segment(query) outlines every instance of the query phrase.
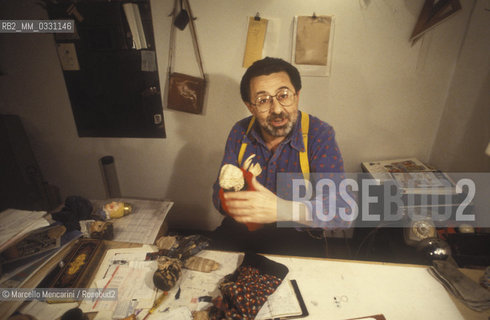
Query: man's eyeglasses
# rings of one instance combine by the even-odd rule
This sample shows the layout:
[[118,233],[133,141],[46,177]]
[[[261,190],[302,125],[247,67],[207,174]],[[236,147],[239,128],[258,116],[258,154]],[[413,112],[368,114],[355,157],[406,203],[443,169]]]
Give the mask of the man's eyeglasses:
[[295,101],[295,95],[297,94],[286,88],[279,90],[275,95],[261,94],[255,98],[255,103],[251,105],[256,107],[259,112],[269,112],[272,106],[274,97],[279,103],[279,104],[285,107],[291,106]]

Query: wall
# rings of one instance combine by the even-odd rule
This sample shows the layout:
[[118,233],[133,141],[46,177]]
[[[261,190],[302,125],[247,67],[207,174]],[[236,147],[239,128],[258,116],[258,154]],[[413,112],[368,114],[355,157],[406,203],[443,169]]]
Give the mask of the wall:
[[[463,10],[425,35],[422,40],[412,45],[408,40],[424,0],[360,0],[353,1],[235,0],[192,0],[192,4],[206,72],[210,77],[204,115],[195,115],[165,110],[167,139],[114,139],[78,138],[52,35],[25,34],[19,35],[1,34],[0,39],[0,68],[5,74],[0,77],[0,112],[19,114],[22,118],[46,180],[60,187],[63,196],[75,194],[91,198],[105,198],[98,160],[106,154],[114,155],[123,196],[128,196],[174,200],[176,206],[171,210],[170,221],[173,226],[207,229],[215,228],[221,218],[211,204],[211,186],[218,172],[227,133],[234,122],[248,114],[240,99],[238,85],[244,70],[241,66],[246,36],[247,18],[259,12],[262,17],[270,19],[267,44],[263,54],[290,59],[292,20],[295,15],[327,14],[335,16],[335,32],[331,76],[327,78],[303,77],[304,86],[301,97],[300,108],[325,120],[335,127],[347,171],[358,171],[360,161],[415,156],[424,161],[428,160],[444,108],[473,1],[462,0]],[[167,70],[169,17],[173,2],[151,0],[161,84],[165,84]],[[29,19],[46,18],[45,14],[34,0],[0,2],[0,11],[4,17]],[[198,74],[188,30],[179,33],[175,71]]]
[[488,1],[477,1],[475,6],[462,49],[459,55],[458,62],[452,81],[436,140],[430,158],[432,163],[443,170],[455,172],[490,172],[490,157],[484,152],[490,141],[490,36],[490,7]]

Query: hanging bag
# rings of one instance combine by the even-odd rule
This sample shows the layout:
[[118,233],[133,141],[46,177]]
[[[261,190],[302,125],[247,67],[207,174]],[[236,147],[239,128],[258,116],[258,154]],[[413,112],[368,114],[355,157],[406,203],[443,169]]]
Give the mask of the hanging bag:
[[[176,0],[174,10],[172,16],[172,21],[170,37],[168,70],[169,78],[168,103],[167,108],[197,114],[202,113],[206,84],[206,78],[204,73],[202,61],[197,39],[191,8],[188,0],[181,0],[181,11],[177,15],[177,4],[178,0]],[[175,26],[183,30],[189,21],[189,24],[196,56],[201,74],[201,78],[180,73],[172,72],[172,65],[173,55],[175,50],[174,46],[175,38]]]

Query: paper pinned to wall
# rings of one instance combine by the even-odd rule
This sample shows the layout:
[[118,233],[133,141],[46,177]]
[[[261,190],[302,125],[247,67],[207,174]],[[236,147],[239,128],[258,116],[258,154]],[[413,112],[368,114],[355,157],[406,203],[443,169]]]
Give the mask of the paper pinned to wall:
[[141,50],[141,69],[142,71],[155,72],[157,71],[156,58],[155,51],[151,50]]
[[321,16],[296,16],[294,20],[293,36],[292,61],[295,66],[299,69],[302,75],[311,76],[328,76],[330,71],[333,40],[334,20],[334,16],[319,15]]
[[244,56],[243,65],[244,68],[248,68],[252,63],[262,58],[262,54],[267,27],[268,21],[267,19],[251,17],[250,16],[246,44],[245,52]]
[[58,43],[57,48],[58,56],[62,66],[63,70],[68,71],[76,71],[80,70],[79,62],[78,61],[76,48],[74,43]]
[[330,35],[331,17],[327,16],[312,17],[306,16],[299,16],[297,23],[296,43],[295,58],[295,64],[320,65],[326,65],[328,56],[328,47]]

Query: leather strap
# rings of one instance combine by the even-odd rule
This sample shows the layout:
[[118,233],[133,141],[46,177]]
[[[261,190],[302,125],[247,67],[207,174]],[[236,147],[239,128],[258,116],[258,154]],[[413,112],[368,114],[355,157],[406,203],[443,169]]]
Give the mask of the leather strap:
[[[189,0],[181,0],[181,9],[186,9],[188,13],[189,17],[189,25],[191,33],[196,57],[202,78],[206,79],[205,75],[200,51],[197,38],[196,29],[194,24],[194,20],[190,5]],[[174,23],[176,18],[178,14],[178,4],[179,0],[175,0],[174,4],[174,8],[172,14],[172,20],[170,34],[169,47],[168,70],[168,74],[170,75],[172,71],[172,66],[173,56],[175,49],[175,27]]]

